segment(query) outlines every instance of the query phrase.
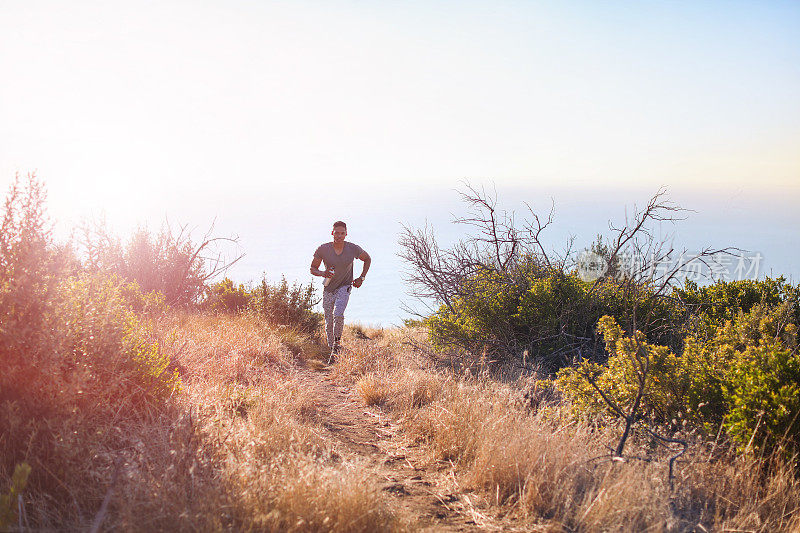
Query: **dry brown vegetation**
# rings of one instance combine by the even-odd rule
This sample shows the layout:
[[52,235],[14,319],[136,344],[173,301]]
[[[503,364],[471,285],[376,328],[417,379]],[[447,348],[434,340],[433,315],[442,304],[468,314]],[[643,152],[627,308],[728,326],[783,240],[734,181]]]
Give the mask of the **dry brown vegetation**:
[[[153,322],[153,333],[181,376],[181,391],[174,396],[171,407],[121,427],[109,419],[100,430],[125,434],[114,440],[99,440],[91,455],[60,462],[57,476],[77,502],[52,502],[44,492],[27,492],[24,528],[84,528],[97,519],[103,497],[111,495],[102,528],[123,530],[360,531],[478,529],[564,531],[796,531],[800,525],[800,486],[795,469],[781,459],[734,455],[696,440],[691,455],[678,464],[672,488],[667,476],[666,453],[638,435],[634,454],[650,460],[613,461],[607,448],[620,428],[576,420],[562,403],[544,400],[534,409],[521,392],[529,387],[528,379],[458,372],[426,350],[423,333],[412,329],[346,328],[346,349],[333,367],[322,364],[326,354],[315,342],[286,328],[269,327],[253,316],[174,313]],[[327,428],[329,413],[319,398],[320,391],[337,386],[378,416],[395,421],[399,430],[373,442],[381,452],[361,453]],[[389,461],[402,456],[428,487],[415,493],[382,485],[394,474]],[[69,480],[78,473],[92,484],[77,488]],[[65,449],[82,450],[79,432]],[[423,509],[424,496],[433,504]]]
[[[370,531],[394,529],[396,521],[385,505],[379,490],[364,481],[369,472],[357,461],[341,457],[332,441],[321,436],[316,400],[311,389],[297,378],[297,364],[320,350],[315,342],[280,328],[269,329],[250,316],[210,316],[176,313],[158,321],[153,332],[181,375],[181,391],[173,396],[170,406],[121,425],[112,417],[91,423],[83,419],[92,414],[61,417],[71,430],[52,427],[59,437],[59,456],[30,456],[33,470],[50,468],[55,482],[61,484],[69,497],[54,501],[44,486],[28,485],[24,512],[13,523],[19,529],[38,528],[83,529],[98,519],[104,528],[134,531],[228,530],[245,531]],[[90,429],[117,437],[98,439],[84,433]],[[106,513],[98,513],[107,494],[110,502]],[[113,398],[107,399],[108,404],[125,407]],[[92,454],[87,456],[87,438]]]
[[447,471],[466,505],[462,512],[486,518],[483,527],[511,528],[516,527],[563,531],[797,531],[800,526],[800,481],[795,467],[776,456],[767,458],[742,455],[695,437],[690,455],[677,464],[672,487],[668,475],[668,450],[660,449],[644,435],[636,436],[634,460],[613,460],[608,446],[618,438],[620,427],[576,420],[561,402],[543,402],[534,410],[520,392],[530,387],[524,378],[499,380],[486,373],[478,377],[459,375],[435,366],[433,359],[413,347],[424,341],[412,331],[394,331],[375,336],[377,341],[353,340],[354,346],[333,370],[339,379],[353,384],[367,403],[366,391],[387,390],[384,406],[401,421],[406,441],[423,445],[428,468]]
[[[181,513],[173,514],[181,526],[221,529],[281,531],[371,531],[392,529],[396,523],[377,490],[363,480],[369,475],[362,464],[342,458],[333,443],[321,435],[317,399],[310,388],[297,377],[297,365],[321,355],[318,344],[285,328],[267,328],[255,317],[245,315],[231,316],[178,315],[161,324],[184,374],[184,409],[193,415],[195,428],[202,436],[202,445],[210,458],[211,468],[204,473],[219,484],[214,493],[205,495],[206,506],[212,501],[217,512],[198,516],[201,522],[181,521]],[[219,522],[207,521],[214,516]],[[186,491],[186,486],[174,489]]]

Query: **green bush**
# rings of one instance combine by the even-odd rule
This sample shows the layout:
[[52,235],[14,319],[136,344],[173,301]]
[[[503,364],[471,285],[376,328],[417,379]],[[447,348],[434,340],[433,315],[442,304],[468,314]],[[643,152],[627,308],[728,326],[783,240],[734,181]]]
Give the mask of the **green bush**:
[[10,530],[12,525],[17,520],[17,500],[21,495],[25,488],[31,468],[26,462],[16,465],[12,476],[8,494],[0,494],[0,529],[4,530]]
[[169,357],[159,349],[159,345],[147,327],[127,302],[125,293],[115,277],[84,275],[66,279],[60,287],[62,299],[53,318],[53,326],[58,328],[60,335],[59,350],[63,359],[78,361],[89,374],[87,382],[81,385],[85,394],[93,388],[97,388],[97,395],[117,395],[128,398],[130,413],[135,413],[139,403],[158,404],[167,398],[179,385],[178,375],[168,371]]
[[601,363],[607,356],[594,328],[601,316],[609,315],[626,324],[635,316],[649,326],[651,340],[672,340],[671,333],[682,324],[670,300],[658,297],[645,285],[637,286],[635,291],[629,290],[630,284],[611,279],[593,283],[582,281],[576,273],[564,273],[554,270],[547,271],[527,263],[511,274],[487,270],[465,280],[461,295],[454,298],[451,306],[443,305],[425,321],[432,343],[439,348],[457,348],[476,353],[486,350],[496,357],[520,357],[524,350],[545,371],[554,371],[581,358]]
[[758,448],[764,447],[770,449],[782,444],[793,451],[800,443],[800,373],[800,358],[796,350],[786,350],[776,344],[747,348],[736,361],[731,371],[729,380],[723,386],[729,405],[729,413],[726,425],[727,432],[742,446],[752,445]]
[[800,362],[793,301],[788,300],[778,305],[755,303],[746,314],[742,311],[714,329],[711,339],[688,337],[681,352],[677,353],[665,347],[648,344],[642,337],[627,336],[611,317],[603,317],[597,327],[604,337],[610,355],[606,365],[586,361],[560,371],[556,380],[558,388],[571,402],[580,415],[615,414],[586,377],[591,376],[598,388],[611,400],[622,406],[630,406],[638,391],[642,371],[635,354],[645,355],[648,365],[639,416],[660,425],[680,418],[714,433],[722,423],[729,437],[742,449],[748,446],[769,451],[780,445],[789,450],[800,446]]
[[786,444],[790,447],[800,445],[800,358],[798,350],[796,307],[793,301],[789,300],[775,306],[762,303],[754,305],[748,313],[742,313],[719,329],[715,340],[718,354],[730,363],[721,386],[727,405],[726,430],[742,447],[751,444],[757,448],[765,447],[769,450],[779,444]]
[[322,314],[313,311],[313,307],[319,302],[313,284],[306,285],[295,283],[290,286],[284,277],[279,284],[270,285],[264,277],[261,284],[251,291],[250,296],[249,309],[256,313],[271,325],[280,325],[292,327],[301,333],[312,335],[318,334],[322,321]]
[[666,347],[648,343],[640,331],[634,336],[625,336],[623,330],[611,316],[603,316],[598,323],[598,331],[604,338],[609,357],[605,365],[587,361],[560,370],[556,379],[557,388],[571,401],[578,415],[616,414],[586,377],[591,377],[597,386],[608,398],[625,411],[633,404],[640,388],[640,376],[644,377],[644,384],[640,410],[641,416],[655,422],[663,422],[686,411],[686,396],[691,387],[692,365],[686,364]]
[[[13,440],[0,439],[0,471],[10,469],[15,462],[28,461],[35,467],[30,480],[33,488],[44,491],[55,500],[68,498],[84,484],[94,483],[88,476],[97,451],[126,445],[127,436],[115,432],[121,428],[155,416],[170,405],[170,397],[180,388],[179,378],[147,327],[127,305],[118,285],[111,280],[92,276],[64,279],[33,343],[18,351],[3,356],[4,370],[0,376],[0,433],[14,436]],[[70,476],[69,487],[65,486],[65,475]],[[4,332],[5,340],[15,332]]]
[[144,292],[136,281],[129,281],[114,274],[106,276],[108,283],[117,287],[124,303],[139,315],[147,317],[153,317],[163,315],[167,310],[166,300],[164,294],[159,291]]
[[4,362],[37,345],[41,334],[45,330],[44,321],[52,305],[57,286],[64,273],[63,254],[59,254],[50,241],[50,234],[44,212],[45,190],[34,176],[29,176],[26,186],[21,188],[18,179],[12,185],[5,202],[0,235],[0,356]]
[[233,281],[226,277],[221,281],[213,284],[208,288],[205,300],[202,303],[201,308],[206,311],[225,313],[234,313],[246,310],[251,300],[251,293],[244,284],[235,285]]
[[687,319],[678,299],[671,298],[669,292],[675,274],[669,267],[672,253],[666,241],[654,239],[654,225],[680,219],[681,208],[666,199],[664,189],[657,191],[641,209],[633,208],[622,224],[609,223],[609,237],[599,236],[588,251],[591,255],[577,254],[570,241],[565,250],[548,250],[540,235],[553,223],[553,211],[545,219],[530,209],[530,218],[519,224],[514,214],[498,208],[496,196],[466,184],[466,191],[459,193],[469,209],[469,215],[453,220],[468,227],[469,233],[449,248],[441,249],[431,228],[415,229],[405,226],[399,240],[400,256],[409,263],[406,279],[413,285],[411,294],[427,302],[433,300],[438,309],[426,320],[432,343],[466,362],[479,354],[505,360],[526,358],[548,374],[579,360],[603,361],[607,355],[595,330],[596,322],[604,315],[614,316],[625,329],[643,331],[648,341],[678,347]]
[[770,306],[776,306],[788,301],[793,307],[793,323],[800,323],[800,288],[787,283],[784,277],[768,278],[761,280],[752,280],[718,281],[713,284],[701,287],[695,282],[687,281],[683,287],[675,287],[674,296],[680,299],[693,315],[694,327],[691,334],[696,337],[710,338],[717,327],[721,326],[727,321],[733,321],[740,313],[747,313],[756,305],[760,303]]

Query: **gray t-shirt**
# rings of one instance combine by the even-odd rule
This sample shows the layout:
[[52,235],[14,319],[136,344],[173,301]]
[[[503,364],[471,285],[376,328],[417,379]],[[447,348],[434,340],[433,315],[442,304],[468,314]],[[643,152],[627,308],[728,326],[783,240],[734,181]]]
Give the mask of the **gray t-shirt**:
[[356,258],[360,256],[363,251],[361,247],[353,243],[345,241],[341,255],[335,252],[333,242],[326,243],[319,246],[313,256],[322,260],[326,269],[332,267],[336,270],[328,285],[323,288],[327,291],[334,291],[343,286],[351,285],[353,281],[353,263]]

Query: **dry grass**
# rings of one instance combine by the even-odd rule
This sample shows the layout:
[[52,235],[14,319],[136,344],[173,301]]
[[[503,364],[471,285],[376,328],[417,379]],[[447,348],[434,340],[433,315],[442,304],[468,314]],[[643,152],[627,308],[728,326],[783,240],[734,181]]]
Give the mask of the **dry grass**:
[[367,374],[356,383],[355,388],[358,395],[367,406],[382,404],[386,399],[389,392],[385,384],[378,379],[374,374]]
[[229,398],[214,390],[206,391],[205,398],[193,399],[210,410],[204,418],[209,424],[206,430],[214,432],[223,439],[217,442],[218,461],[223,467],[218,475],[224,480],[226,493],[232,495],[230,519],[236,529],[272,531],[391,531],[396,522],[376,491],[364,482],[368,473],[363,466],[343,463],[330,443],[321,437],[314,423],[317,414],[312,394],[289,376],[286,380],[264,381],[257,390],[248,392],[254,401],[245,401],[246,408],[232,408]]
[[[600,431],[582,424],[564,425],[538,413],[529,413],[515,405],[497,384],[457,384],[446,386],[438,399],[406,419],[408,432],[428,445],[432,460],[451,462],[465,487],[483,490],[499,509],[507,509],[523,519],[581,531],[642,531],[650,529],[691,530],[700,525],[713,529],[740,529],[766,531],[791,531],[797,526],[800,509],[800,489],[795,472],[784,463],[770,470],[763,468],[762,461],[746,462],[729,458],[733,463],[710,464],[700,459],[678,466],[681,471],[674,493],[670,491],[665,460],[612,462],[604,448],[618,436],[613,427]],[[649,450],[641,448],[635,454],[646,455]]]
[[403,412],[407,412],[414,408],[419,408],[429,404],[435,400],[441,392],[445,384],[449,379],[442,375],[419,369],[406,369],[395,371],[392,375],[392,396],[390,400],[394,408]]
[[[182,375],[183,389],[170,405],[132,423],[124,417],[89,424],[103,434],[87,441],[81,433],[51,428],[66,437],[59,444],[59,455],[32,463],[34,469],[50,468],[67,493],[75,494],[76,505],[54,506],[46,494],[28,493],[26,507],[33,528],[87,530],[107,492],[113,495],[103,528],[126,531],[391,531],[399,527],[382,494],[365,481],[370,472],[362,465],[343,460],[331,441],[321,436],[319,412],[313,390],[297,376],[296,361],[316,357],[316,343],[287,329],[271,329],[249,316],[212,316],[176,314],[159,321],[157,333],[162,349],[172,354],[173,364]],[[82,487],[73,487],[69,471],[81,472]],[[9,420],[13,428],[24,422]],[[13,419],[11,412],[0,415]]]
[[372,531],[393,529],[396,521],[382,502],[381,495],[364,482],[367,474],[363,466],[341,462],[331,443],[320,436],[317,406],[313,390],[297,379],[291,361],[318,358],[322,352],[313,341],[285,328],[266,329],[252,317],[241,316],[219,318],[187,317],[178,322],[176,338],[187,339],[192,349],[180,353],[182,367],[196,366],[187,389],[188,402],[199,414],[208,445],[214,450],[218,478],[223,480],[225,496],[219,502],[222,508],[229,508],[227,527],[248,530],[286,531]]
[[[52,451],[64,472],[81,472],[81,502],[55,509],[44,494],[28,494],[28,514],[38,528],[86,529],[111,486],[114,496],[104,527],[126,531],[389,531],[402,528],[381,492],[371,485],[368,465],[342,457],[321,429],[322,420],[313,391],[296,372],[295,361],[317,361],[313,342],[293,332],[266,328],[253,318],[176,315],[160,323],[161,345],[174,354],[174,363],[183,375],[184,389],[171,406],[134,421],[111,419],[94,425],[103,435],[88,439],[65,428],[50,428],[64,439]],[[567,408],[549,400],[532,410],[520,397],[520,383],[460,376],[438,368],[428,353],[410,347],[408,335],[419,345],[419,332],[362,329],[365,339],[350,329],[345,340],[348,348],[329,372],[332,378],[354,387],[366,405],[381,405],[401,421],[406,438],[421,444],[430,466],[448,473],[462,494],[478,492],[482,513],[494,515],[517,527],[558,531],[800,531],[800,476],[795,468],[777,458],[753,458],[709,453],[702,441],[693,444],[693,455],[678,465],[673,489],[668,481],[666,462],[642,440],[632,440],[630,454],[651,457],[654,461],[611,462],[606,446],[616,440],[617,428],[590,426],[567,417]],[[52,476],[72,492],[71,477],[55,469]],[[17,425],[23,424],[8,407],[0,415]],[[48,463],[40,462],[31,467],[46,468]]]
[[425,446],[431,466],[449,468],[464,492],[479,491],[496,516],[514,517],[512,523],[532,528],[559,531],[796,531],[800,530],[800,477],[792,466],[775,458],[767,460],[747,459],[730,454],[710,462],[705,444],[698,440],[693,446],[693,455],[678,465],[673,489],[669,484],[665,452],[651,449],[647,440],[633,441],[629,450],[632,456],[648,457],[652,460],[611,461],[607,446],[616,442],[618,427],[597,428],[570,418],[567,406],[544,400],[534,411],[521,396],[522,382],[503,383],[487,377],[466,378],[435,369],[426,357],[411,349],[396,331],[388,331],[373,343],[352,339],[352,351],[338,362],[335,374],[340,380],[368,389],[384,384],[390,391],[385,403],[400,417],[407,437]]
[[183,379],[191,381],[238,382],[245,383],[255,381],[264,370],[287,368],[294,358],[292,351],[283,343],[280,335],[265,326],[255,317],[245,315],[225,316],[177,313],[164,320],[160,325],[163,346],[178,364]]
[[332,368],[331,375],[338,380],[352,383],[368,373],[385,375],[397,366],[397,361],[390,349],[366,341],[346,338],[342,340],[347,349],[338,354],[336,365]]
[[271,476],[250,481],[241,488],[245,491],[242,502],[248,514],[255,509],[257,518],[253,524],[257,530],[278,531],[341,531],[354,532],[391,531],[398,529],[399,524],[387,507],[379,493],[368,480],[370,472],[363,464],[343,464],[332,466],[308,458],[296,457],[294,461],[283,466]]
[[379,326],[361,324],[361,323],[356,322],[347,325],[345,329],[344,335],[363,340],[381,341],[388,331],[384,328]]

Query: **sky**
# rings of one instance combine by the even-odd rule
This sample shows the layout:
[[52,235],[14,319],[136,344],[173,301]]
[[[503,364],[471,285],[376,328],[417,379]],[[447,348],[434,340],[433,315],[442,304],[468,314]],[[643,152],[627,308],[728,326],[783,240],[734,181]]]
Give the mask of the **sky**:
[[[0,186],[5,191],[16,175],[35,171],[49,189],[49,210],[62,230],[89,216],[102,215],[123,232],[142,223],[157,227],[165,217],[201,227],[213,220],[224,230],[276,240],[286,227],[295,228],[292,238],[307,238],[300,230],[333,218],[402,217],[391,206],[406,205],[412,221],[437,217],[446,211],[430,199],[449,195],[461,180],[490,185],[518,200],[523,196],[619,205],[619,210],[665,186],[677,201],[687,204],[725,237],[726,217],[747,217],[736,228],[798,249],[796,205],[800,197],[800,3],[787,1],[600,2],[292,1],[0,1]],[[798,253],[784,249],[778,267],[800,272]],[[250,248],[251,264],[264,260]]]

